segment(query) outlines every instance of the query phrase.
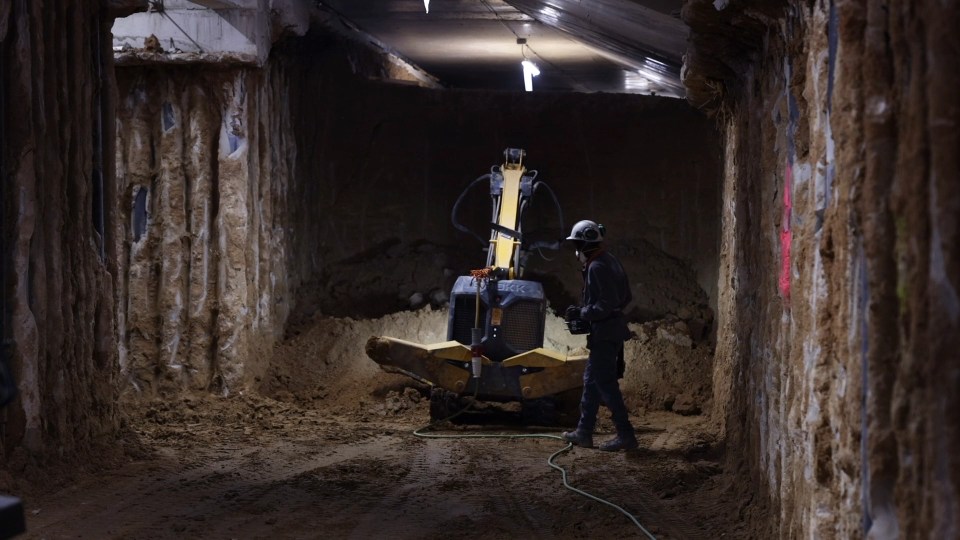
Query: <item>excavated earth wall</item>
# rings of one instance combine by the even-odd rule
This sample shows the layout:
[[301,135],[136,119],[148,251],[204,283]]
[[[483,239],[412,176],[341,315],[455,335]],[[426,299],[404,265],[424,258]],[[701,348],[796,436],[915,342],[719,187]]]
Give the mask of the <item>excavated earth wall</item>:
[[125,387],[139,393],[209,390],[226,395],[241,388],[259,373],[272,344],[282,335],[300,283],[320,266],[316,244],[317,208],[321,202],[320,175],[314,172],[323,156],[313,152],[317,114],[335,114],[316,103],[325,86],[348,72],[328,69],[333,56],[365,73],[380,75],[386,63],[382,55],[333,39],[322,39],[321,52],[309,67],[279,53],[264,68],[236,63],[212,64],[204,61],[168,63],[163,53],[146,50],[126,55],[117,72],[119,92],[116,162],[117,251],[121,270],[118,280],[119,362]]
[[102,436],[115,433],[119,425],[116,402],[117,357],[114,324],[114,252],[111,240],[115,214],[103,200],[109,197],[113,147],[111,21],[122,14],[130,2],[38,2],[15,0],[0,3],[0,136],[3,142],[0,157],[0,250],[2,254],[2,338],[8,346],[10,367],[20,395],[0,413],[3,461],[17,472],[37,465],[44,455],[66,458],[88,451]]
[[960,532],[960,429],[954,420],[960,412],[960,248],[960,195],[958,145],[960,62],[960,5],[941,2],[826,1],[804,2],[731,2],[724,10],[706,0],[687,3],[683,16],[692,27],[694,50],[685,73],[692,101],[713,110],[725,128],[726,148],[717,349],[714,386],[716,419],[725,426],[731,462],[752,482],[753,506],[773,509],[766,536],[786,538],[957,538]]
[[[634,281],[635,321],[655,320],[671,314],[710,327],[717,268],[720,160],[718,134],[708,120],[681,101],[637,96],[604,96],[442,91],[379,82],[381,61],[338,39],[314,34],[277,44],[267,67],[172,65],[139,54],[136,64],[118,66],[117,221],[120,363],[128,388],[148,392],[195,388],[229,393],[262,376],[267,351],[291,321],[308,320],[318,312],[328,316],[375,317],[429,303],[442,306],[455,278],[485,264],[480,243],[450,225],[450,211],[466,185],[501,161],[504,148],[517,145],[528,150],[527,162],[556,193],[569,224],[590,215],[609,226],[613,247],[623,257]],[[554,259],[531,264],[531,277],[545,281],[553,307],[561,310],[579,294],[580,277],[571,252]],[[461,220],[484,237],[489,234],[490,199],[485,186],[468,193],[462,208]],[[532,233],[553,241],[564,234],[545,192],[531,210]]]
[[124,374],[135,389],[212,389],[226,394],[243,385],[243,362],[256,355],[256,344],[275,335],[284,324],[290,303],[287,266],[289,249],[288,216],[290,164],[286,158],[295,150],[280,130],[268,126],[269,119],[284,117],[281,101],[274,99],[259,70],[240,68],[217,70],[196,66],[165,69],[150,67],[123,67],[118,70],[119,88],[117,162],[118,251],[123,271],[118,281],[121,300],[119,308],[120,364]]

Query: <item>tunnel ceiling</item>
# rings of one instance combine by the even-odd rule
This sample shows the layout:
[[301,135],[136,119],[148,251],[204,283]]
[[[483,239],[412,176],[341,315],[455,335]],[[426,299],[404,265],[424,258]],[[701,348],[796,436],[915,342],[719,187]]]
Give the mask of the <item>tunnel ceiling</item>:
[[524,87],[522,60],[534,62],[541,73],[533,79],[533,91],[651,93],[676,97],[685,95],[678,75],[687,43],[687,26],[678,18],[683,0],[590,0],[431,0],[428,11],[424,0],[323,0],[317,4],[333,13],[353,31],[365,34],[392,53],[429,73],[444,87],[468,89],[519,90]]

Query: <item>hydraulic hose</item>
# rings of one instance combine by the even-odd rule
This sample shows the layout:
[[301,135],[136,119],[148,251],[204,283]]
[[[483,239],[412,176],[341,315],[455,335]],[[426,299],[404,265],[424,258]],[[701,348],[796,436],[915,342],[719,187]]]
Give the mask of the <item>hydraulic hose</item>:
[[[427,430],[437,425],[451,420],[459,416],[468,410],[472,404],[467,404],[467,406],[448,417],[440,420],[436,420],[411,432],[418,437],[428,439],[531,439],[535,438],[560,440],[565,442],[561,436],[549,434],[507,434],[503,433],[491,434],[484,433],[476,434],[459,434],[455,435],[426,433]],[[573,444],[568,442],[566,446],[551,454],[547,461],[548,466],[561,472],[562,484],[567,489],[594,501],[610,506],[627,517],[651,540],[656,540],[655,536],[641,524],[637,518],[619,505],[572,486],[568,481],[566,470],[554,462],[555,458],[561,454],[569,451],[573,448]],[[476,401],[478,388],[474,393],[472,400]]]
[[457,219],[458,211],[461,204],[467,193],[477,184],[482,181],[490,179],[491,175],[488,173],[477,178],[468,185],[458,197],[451,212],[451,219],[452,223],[457,230],[469,234],[477,239],[482,244],[487,246],[488,242],[471,230],[459,223]]
[[[533,184],[533,197],[541,188],[545,189],[552,199],[558,216],[560,228],[560,238],[563,238],[566,233],[564,223],[563,212],[558,199],[554,192],[549,186],[549,185],[541,181],[538,181]],[[556,242],[550,243],[539,242],[531,246],[531,249],[547,248],[548,249],[559,249],[560,241]]]

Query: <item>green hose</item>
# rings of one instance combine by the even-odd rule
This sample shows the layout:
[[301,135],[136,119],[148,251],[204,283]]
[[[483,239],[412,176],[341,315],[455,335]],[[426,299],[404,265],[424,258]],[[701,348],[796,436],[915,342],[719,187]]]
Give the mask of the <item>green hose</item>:
[[[453,419],[468,410],[470,405],[444,419],[435,421],[412,432],[415,436],[428,439],[482,439],[487,438],[516,439],[544,438],[549,439],[564,440],[561,436],[548,434],[470,434],[448,435],[424,433],[424,431],[436,425]],[[626,516],[651,540],[657,540],[633,515],[623,508],[613,503],[572,486],[568,483],[566,470],[553,462],[556,457],[572,449],[573,443],[568,443],[565,447],[553,453],[547,460],[547,465],[561,472],[563,487],[594,501],[610,506]],[[472,397],[476,399],[476,394]]]

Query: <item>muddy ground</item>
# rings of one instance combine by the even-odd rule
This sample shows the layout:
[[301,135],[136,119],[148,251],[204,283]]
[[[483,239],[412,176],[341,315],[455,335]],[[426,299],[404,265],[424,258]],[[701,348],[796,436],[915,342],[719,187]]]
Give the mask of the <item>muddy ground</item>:
[[[645,536],[629,518],[614,509],[562,488],[560,473],[547,465],[547,457],[566,446],[552,439],[478,439],[424,440],[411,432],[429,422],[428,389],[404,377],[385,373],[358,356],[364,333],[407,327],[413,336],[428,342],[445,313],[428,311],[391,315],[379,320],[319,319],[296,331],[275,352],[275,363],[260,382],[259,392],[222,398],[208,395],[145,398],[127,395],[125,399],[127,434],[104,459],[62,479],[49,470],[30,486],[14,481],[26,503],[29,538],[568,538],[633,538]],[[732,483],[719,464],[720,450],[704,415],[680,415],[642,402],[632,395],[631,408],[642,446],[637,452],[610,454],[578,447],[556,457],[574,486],[621,506],[658,538],[749,537],[741,523],[749,505],[732,499]],[[442,425],[430,431],[443,434],[558,433],[558,428],[522,427],[501,414],[494,425]],[[613,433],[603,408],[598,441]]]

